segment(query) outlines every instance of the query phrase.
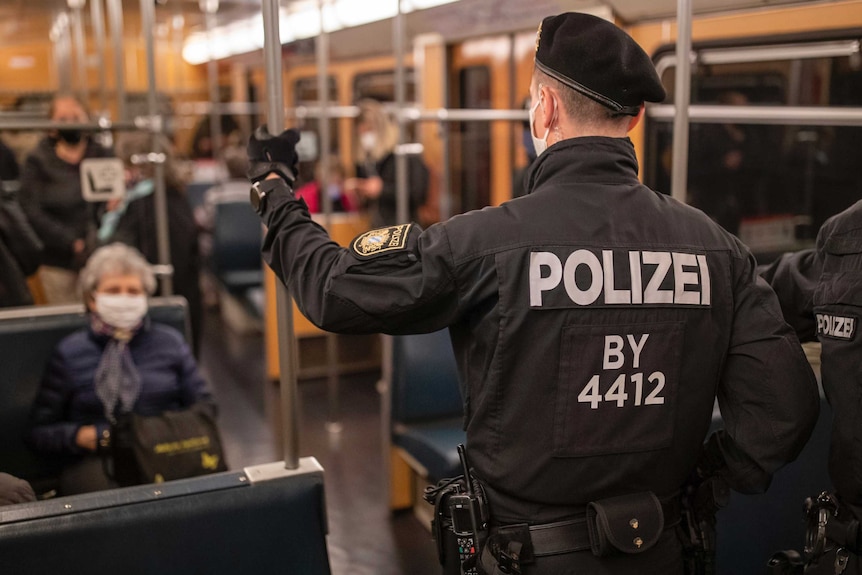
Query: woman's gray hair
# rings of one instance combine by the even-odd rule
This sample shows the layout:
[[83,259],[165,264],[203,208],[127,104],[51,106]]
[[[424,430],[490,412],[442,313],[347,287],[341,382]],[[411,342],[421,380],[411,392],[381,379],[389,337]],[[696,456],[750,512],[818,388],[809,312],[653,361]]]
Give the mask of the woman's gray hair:
[[138,250],[126,244],[117,242],[95,249],[80,273],[79,281],[82,293],[86,302],[91,298],[103,276],[108,275],[135,275],[140,277],[144,288],[149,295],[154,294],[156,287],[156,280],[152,267]]

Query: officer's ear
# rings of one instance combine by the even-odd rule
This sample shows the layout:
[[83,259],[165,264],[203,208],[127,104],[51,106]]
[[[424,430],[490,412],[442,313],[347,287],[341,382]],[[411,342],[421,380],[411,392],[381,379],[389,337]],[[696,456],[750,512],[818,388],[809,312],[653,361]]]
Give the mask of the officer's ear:
[[631,118],[627,128],[627,132],[629,132],[635,128],[641,120],[644,114],[645,110],[644,104],[641,104],[639,111],[637,115]]
[[559,106],[559,98],[553,89],[543,84],[540,84],[538,97],[541,102],[539,106],[542,115],[536,123],[539,130],[539,136],[545,130],[552,129],[554,122],[559,118],[559,111],[556,106]]

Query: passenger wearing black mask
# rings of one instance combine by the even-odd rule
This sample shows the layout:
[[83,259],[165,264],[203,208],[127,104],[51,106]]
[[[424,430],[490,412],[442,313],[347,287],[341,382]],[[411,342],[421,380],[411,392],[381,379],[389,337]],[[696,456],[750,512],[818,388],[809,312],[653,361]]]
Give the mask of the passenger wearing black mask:
[[[22,169],[20,196],[21,204],[32,226],[44,243],[44,265],[40,268],[39,277],[48,303],[77,303],[80,299],[77,293],[77,273],[92,249],[96,223],[94,207],[82,199],[79,170],[81,161],[86,158],[109,156],[108,151],[88,138],[79,129],[64,129],[51,132],[27,158]],[[50,119],[57,122],[86,123],[89,119],[83,104],[71,95],[58,95],[51,104]]]

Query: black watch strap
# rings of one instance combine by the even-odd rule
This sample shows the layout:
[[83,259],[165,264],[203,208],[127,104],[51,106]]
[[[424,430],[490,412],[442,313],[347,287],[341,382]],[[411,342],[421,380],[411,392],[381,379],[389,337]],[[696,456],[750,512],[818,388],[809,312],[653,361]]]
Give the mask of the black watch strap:
[[250,201],[252,206],[259,215],[263,215],[267,207],[268,199],[268,195],[274,190],[283,186],[289,194],[293,190],[287,182],[280,178],[263,180],[253,183],[251,187],[250,196]]

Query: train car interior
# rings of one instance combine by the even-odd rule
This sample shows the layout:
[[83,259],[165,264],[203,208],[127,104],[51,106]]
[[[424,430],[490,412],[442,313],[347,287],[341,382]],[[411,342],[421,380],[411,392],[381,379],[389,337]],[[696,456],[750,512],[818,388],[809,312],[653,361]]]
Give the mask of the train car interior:
[[[43,140],[58,139],[58,130],[73,127],[112,152],[127,133],[155,134],[152,152],[133,156],[119,177],[129,199],[139,189],[134,170],[152,170],[154,215],[139,231],[142,250],[155,266],[160,288],[150,304],[151,318],[198,339],[197,365],[214,393],[228,471],[200,477],[66,496],[59,487],[59,463],[37,454],[25,441],[33,401],[57,341],[90,323],[83,304],[52,304],[38,271],[26,279],[33,303],[0,311],[0,471],[29,481],[40,500],[0,508],[0,573],[294,573],[350,575],[426,575],[441,572],[423,489],[462,472],[456,446],[466,441],[461,388],[448,330],[422,335],[338,335],[325,332],[304,317],[261,257],[263,226],[248,201],[246,142],[256,127],[300,129],[297,189],[320,225],[343,247],[374,226],[390,225],[378,203],[350,187],[356,177],[379,170],[391,155],[396,191],[395,219],[426,228],[464,212],[502,204],[524,194],[524,177],[535,157],[527,121],[538,23],[547,15],[575,10],[604,18],[626,30],[652,58],[667,93],[666,101],[647,105],[644,120],[632,133],[643,183],[703,211],[748,246],[761,265],[786,252],[812,248],[822,222],[862,198],[862,0],[146,0],[1,0],[0,5],[0,193],[6,203],[26,198],[28,160]],[[819,424],[798,461],[777,472],[770,492],[752,497],[734,493],[717,520],[716,574],[762,573],[773,551],[803,547],[802,500],[830,487],[826,466],[832,412],[824,396]],[[370,100],[380,109],[391,146],[379,154],[362,142],[363,108]],[[200,301],[177,296],[185,270],[172,267],[177,241],[188,242]],[[88,113],[88,119],[64,126],[50,117],[57,94],[73,95]],[[188,207],[190,235],[173,236],[167,203],[175,188]],[[86,249],[94,249],[112,203],[92,202]],[[418,206],[410,203],[414,160],[428,171]],[[805,352],[819,377],[819,344],[805,344]],[[724,426],[717,405],[712,428]]]

